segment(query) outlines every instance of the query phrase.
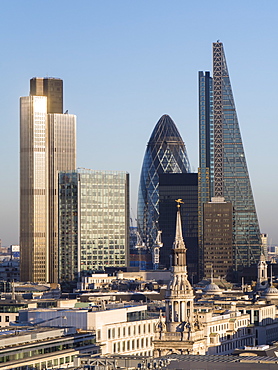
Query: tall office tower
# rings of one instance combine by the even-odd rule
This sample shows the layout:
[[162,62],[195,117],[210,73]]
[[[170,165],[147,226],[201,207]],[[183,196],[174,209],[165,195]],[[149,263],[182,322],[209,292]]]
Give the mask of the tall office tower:
[[233,210],[232,203],[223,201],[223,198],[217,197],[213,197],[211,202],[204,203],[204,223],[203,227],[204,237],[204,278],[211,278],[211,271],[213,271],[213,277],[224,277],[230,280],[233,266],[233,247],[232,243],[233,231]]
[[[213,46],[213,80],[208,73],[199,72],[200,121],[199,125],[200,129],[199,189],[201,201],[199,205],[200,214],[202,218],[202,205],[209,196],[222,197],[233,205],[233,242],[234,264],[235,269],[257,262],[260,256],[261,246],[259,226],[243,147],[236,111],[229,75],[222,43],[217,41]],[[199,238],[202,238],[201,229],[199,229]]]
[[175,200],[182,199],[183,203],[180,210],[182,221],[182,230],[187,249],[187,264],[189,277],[194,281],[197,282],[198,274],[198,175],[195,173],[189,173],[167,174],[169,173],[159,175],[159,229],[162,230],[162,240],[163,246],[160,250],[160,266],[163,268],[169,268],[171,264],[170,258],[172,245],[175,237],[175,226],[176,204]]
[[213,172],[214,168],[213,157],[214,153],[213,136],[214,131],[213,128],[213,96],[212,79],[209,72],[199,72],[199,157],[198,180],[198,242],[199,246],[198,251],[198,257],[199,277],[204,277],[204,254],[203,231],[203,205],[210,200],[213,195]]
[[21,280],[39,282],[58,282],[58,172],[62,170],[71,170],[75,168],[76,164],[76,116],[68,114],[62,114],[63,108],[63,80],[52,78],[33,78],[30,82],[30,96],[20,98],[20,235],[21,257]]
[[186,173],[190,172],[190,167],[184,143],[175,124],[168,115],[163,115],[157,123],[148,142],[143,162],[140,179],[138,199],[138,212],[137,217],[138,227],[142,240],[148,248],[152,248],[157,236],[159,212],[159,175],[163,173]]
[[120,267],[127,266],[129,253],[129,176],[126,172],[108,171],[97,171],[86,169],[79,169],[71,172],[60,172],[59,177],[59,282],[68,284],[76,282],[80,274],[86,274],[98,270],[103,270],[107,267]]

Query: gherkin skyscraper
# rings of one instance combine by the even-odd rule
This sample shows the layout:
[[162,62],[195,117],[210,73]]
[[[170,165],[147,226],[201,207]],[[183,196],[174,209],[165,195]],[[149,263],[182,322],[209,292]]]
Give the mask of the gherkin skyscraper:
[[[244,150],[228,70],[222,42],[215,42],[213,46],[213,77],[207,72],[199,72],[199,172],[199,224],[202,223],[202,203],[210,201],[211,196],[219,199],[223,198],[227,202],[231,202],[233,207],[233,263],[236,270],[243,266],[247,266],[258,261],[261,251],[260,231]],[[199,226],[199,243],[202,244],[202,228]]]
[[138,209],[137,220],[139,232],[143,241],[147,247],[152,247],[157,237],[159,210],[159,175],[165,173],[186,173],[190,172],[190,167],[185,146],[183,141],[175,124],[171,118],[167,115],[163,115],[159,120],[156,125],[149,140],[143,162],[140,179],[138,199]]

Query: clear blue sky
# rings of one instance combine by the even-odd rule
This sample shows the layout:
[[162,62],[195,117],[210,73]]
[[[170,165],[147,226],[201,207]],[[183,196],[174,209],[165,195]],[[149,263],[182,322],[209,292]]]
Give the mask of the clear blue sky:
[[136,215],[137,192],[139,175],[146,145],[152,131],[160,116],[166,113],[170,115],[176,124],[186,144],[191,166],[196,171],[198,166],[198,119],[197,76],[198,70],[211,70],[212,42],[220,39],[224,44],[253,190],[262,232],[269,233],[269,243],[278,245],[278,201],[277,148],[278,126],[277,118],[278,86],[277,68],[278,52],[277,42],[278,36],[278,2],[274,0],[263,1],[251,0],[226,2],[222,1],[152,0],[84,0],[80,1],[64,0],[2,0],[0,17],[1,49],[0,67],[1,71],[0,95],[1,107],[1,146],[0,237],[5,245],[18,243],[19,187],[19,97],[29,95],[29,79],[33,77],[58,77],[64,79],[64,108],[78,117],[77,163],[79,167],[108,170],[124,170],[129,172],[131,177],[131,195],[132,217]]

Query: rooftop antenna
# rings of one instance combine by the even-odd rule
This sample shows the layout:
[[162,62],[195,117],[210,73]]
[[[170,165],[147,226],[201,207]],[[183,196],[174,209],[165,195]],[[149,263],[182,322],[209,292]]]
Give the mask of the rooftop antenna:
[[213,283],[213,264],[211,264],[211,283]]
[[15,298],[15,290],[14,281],[13,279],[11,284],[12,290],[12,299],[14,302]]

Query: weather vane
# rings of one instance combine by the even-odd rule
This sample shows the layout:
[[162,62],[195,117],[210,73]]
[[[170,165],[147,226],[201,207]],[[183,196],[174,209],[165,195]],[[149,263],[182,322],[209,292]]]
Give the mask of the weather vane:
[[177,205],[178,209],[182,203],[183,204],[185,203],[181,200],[183,199],[176,199],[178,200],[174,200],[178,203]]

